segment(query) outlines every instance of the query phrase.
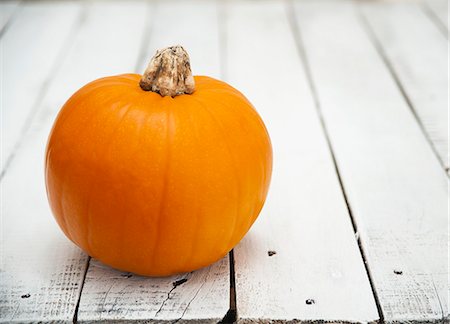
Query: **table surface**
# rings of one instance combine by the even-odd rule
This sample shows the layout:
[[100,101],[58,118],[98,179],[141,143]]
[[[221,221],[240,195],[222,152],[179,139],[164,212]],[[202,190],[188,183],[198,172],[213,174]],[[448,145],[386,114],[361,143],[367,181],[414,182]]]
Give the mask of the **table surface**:
[[[272,322],[381,322],[436,323],[449,322],[448,219],[448,3],[444,0],[422,2],[390,1],[278,1],[272,0],[94,1],[1,1],[0,6],[1,67],[1,104],[2,114],[0,322],[94,322],[98,321],[195,322]],[[272,139],[274,154],[273,180],[267,202],[257,222],[231,254],[208,268],[167,278],[149,278],[118,272],[90,258],[65,238],[53,219],[47,202],[43,174],[44,149],[49,131],[59,108],[75,90],[95,78],[127,72],[141,72],[156,49],[175,44],[183,44],[190,53],[194,74],[222,78],[245,93],[264,119]]]

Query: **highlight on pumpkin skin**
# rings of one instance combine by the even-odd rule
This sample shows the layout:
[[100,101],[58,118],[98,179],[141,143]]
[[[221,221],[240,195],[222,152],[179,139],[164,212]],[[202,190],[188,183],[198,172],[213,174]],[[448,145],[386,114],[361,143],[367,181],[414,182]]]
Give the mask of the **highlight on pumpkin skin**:
[[[252,105],[243,94],[226,83],[209,77],[196,76],[187,84],[196,86],[195,93],[178,95],[173,99],[153,91],[143,91],[139,85],[144,77],[136,73],[101,78],[86,85],[75,93],[62,107],[50,133],[46,155],[46,182],[48,198],[53,214],[66,236],[91,256],[117,269],[147,276],[166,276],[195,270],[207,266],[223,257],[243,238],[259,215],[267,196],[272,170],[272,149],[269,136],[262,120]],[[174,69],[172,75],[181,80],[175,70],[180,71],[182,67]]]
[[145,91],[152,91],[160,94],[163,96],[175,96],[185,94],[192,94],[195,90],[195,82],[191,71],[189,55],[182,46],[178,45],[158,50],[149,63],[140,81],[140,87]]

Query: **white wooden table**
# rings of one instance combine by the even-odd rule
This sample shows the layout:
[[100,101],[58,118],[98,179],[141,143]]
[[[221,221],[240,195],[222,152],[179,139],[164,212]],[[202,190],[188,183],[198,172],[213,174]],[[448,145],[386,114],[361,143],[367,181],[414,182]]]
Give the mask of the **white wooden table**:
[[[0,322],[185,322],[299,322],[449,323],[448,118],[448,4],[446,0],[419,2],[393,1],[323,1],[229,0],[93,1],[4,1],[0,3],[1,80],[1,231]],[[141,72],[157,48],[182,43],[190,53],[194,74],[204,74],[226,80],[247,95],[265,120],[274,148],[273,180],[265,207],[252,229],[228,257],[205,269],[169,278],[146,278],[114,270],[90,258],[65,238],[53,219],[46,200],[43,173],[44,150],[48,133],[58,110],[71,93],[94,78],[128,72]]]

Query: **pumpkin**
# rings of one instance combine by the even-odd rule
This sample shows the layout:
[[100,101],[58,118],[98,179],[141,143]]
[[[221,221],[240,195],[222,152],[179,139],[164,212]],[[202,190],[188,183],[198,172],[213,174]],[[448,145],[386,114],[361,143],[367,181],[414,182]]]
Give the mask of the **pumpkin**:
[[159,50],[151,61],[143,76],[136,74],[125,74],[98,79],[80,88],[62,107],[50,133],[46,151],[45,172],[47,192],[50,206],[57,222],[66,236],[89,255],[117,269],[147,276],[163,276],[192,271],[208,265],[225,256],[246,234],[262,209],[268,190],[272,168],[272,151],[269,136],[262,120],[250,102],[240,92],[224,82],[205,76],[192,76],[188,55],[180,45]]

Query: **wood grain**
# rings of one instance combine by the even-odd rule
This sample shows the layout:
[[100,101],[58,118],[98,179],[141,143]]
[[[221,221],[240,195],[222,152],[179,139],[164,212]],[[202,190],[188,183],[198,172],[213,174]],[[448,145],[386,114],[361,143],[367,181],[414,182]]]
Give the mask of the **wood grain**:
[[[0,322],[22,322],[42,319],[68,321],[72,319],[87,259],[65,239],[52,219],[46,199],[45,188],[42,180],[44,144],[46,139],[44,135],[30,138],[17,160],[9,169],[2,181],[1,234],[0,309]],[[25,4],[2,39],[3,60],[2,65],[2,164],[14,147],[22,131],[26,118],[40,94],[41,85],[52,71],[52,64],[74,25],[80,12],[80,6],[70,2],[58,4]]]
[[[126,3],[111,3],[101,2],[88,6],[82,22],[77,28],[77,32],[70,41],[71,45],[48,86],[39,105],[35,108],[36,114],[24,139],[2,181],[2,262],[0,276],[0,322],[34,322],[45,321],[72,322],[87,266],[88,257],[68,240],[57,226],[48,207],[43,177],[45,144],[53,121],[59,109],[72,92],[85,83],[103,75],[131,71],[135,65],[142,37],[147,5],[143,3],[130,1]],[[57,23],[64,25],[64,20],[68,21],[81,10],[80,6],[65,2],[61,4],[52,3],[51,7],[44,3],[30,5],[31,9],[23,8],[16,21],[23,21],[22,13],[27,19],[31,13],[47,14],[43,18],[52,26],[53,15],[58,16]],[[22,42],[26,42],[34,34],[22,35]],[[122,23],[128,27],[125,32],[122,25],[116,23],[119,14]],[[19,102],[16,100],[12,108],[20,110]],[[12,25],[9,33],[14,30]]]
[[[230,308],[230,273],[228,256],[209,267],[187,274],[164,278],[149,278],[133,276],[115,271],[99,264],[95,259],[91,261],[82,293],[78,316],[79,322],[105,321],[180,322],[188,321],[214,323],[224,318]],[[143,47],[144,54],[140,55],[141,61],[136,64],[143,71],[150,58],[158,48],[179,44],[183,45],[189,53],[194,74],[202,73],[207,75],[218,76],[220,68],[217,11],[217,2],[211,1],[188,0],[190,1],[161,1],[157,3],[152,14],[151,33],[148,38],[148,45]],[[175,287],[173,283],[188,280]],[[167,24],[174,21],[178,22],[175,24]],[[186,11],[190,11],[190,15],[186,15]]]
[[[148,25],[147,20],[151,20],[151,4],[141,1],[132,0],[127,2],[115,1],[108,3],[101,1],[94,1],[87,4],[83,16],[83,22],[77,29],[77,33],[73,38],[67,54],[49,86],[48,94],[41,106],[41,115],[54,117],[67,99],[77,90],[89,82],[102,77],[113,75],[136,72],[135,68],[140,57],[139,53],[144,45],[142,44]],[[39,117],[34,122],[39,123]]]
[[78,322],[111,321],[130,321],[135,322],[140,321],[148,323],[173,322],[181,323],[192,320],[196,322],[217,323],[225,316],[229,306],[229,282],[225,274],[230,271],[227,257],[209,267],[191,273],[162,278],[152,278],[136,276],[132,274],[117,271],[94,260],[91,260],[81,300],[78,316]]
[[448,14],[449,4],[448,0],[426,0],[428,1],[423,1],[424,6],[426,7],[437,20],[439,25],[445,27],[441,30],[444,31],[447,35],[448,38],[448,30],[449,27],[448,22],[449,16]]
[[156,50],[169,46],[180,44],[186,49],[190,57],[193,75],[206,75],[216,78],[220,78],[221,71],[220,70],[218,16],[218,6],[217,1],[191,0],[186,1],[180,0],[176,0],[164,1],[162,0],[156,3],[155,9],[154,20],[152,20],[150,38],[141,60],[138,64],[138,73],[142,73]]
[[375,303],[333,163],[314,103],[287,19],[286,10],[282,2],[268,1],[236,1],[229,3],[225,17],[227,81],[242,91],[255,106],[265,122],[272,140],[274,155],[274,166],[271,187],[264,209],[249,233],[235,249],[235,258],[237,309],[239,321],[268,323],[272,320],[287,321],[339,321],[370,322],[378,319]]
[[[70,323],[75,319],[81,322],[219,322],[230,308],[230,262],[228,257],[200,271],[166,278],[146,278],[120,272],[91,259],[63,236],[48,208],[43,177],[43,165],[46,140],[57,111],[73,92],[94,78],[128,72],[141,72],[157,48],[181,43],[190,53],[194,75],[224,76],[250,99],[267,124],[274,150],[274,174],[268,200],[257,222],[235,251],[238,319],[240,323],[309,322],[373,322],[380,319],[375,302],[380,304],[383,323],[449,323],[448,244],[448,179],[430,145],[431,141],[448,167],[445,130],[447,85],[448,0],[431,0],[418,3],[298,0],[295,4],[295,16],[289,0],[235,0],[222,2],[205,0],[111,1],[81,1],[0,1],[1,81],[1,115],[0,323],[47,322]],[[375,300],[358,246],[359,237],[376,296]]]
[[17,1],[14,0],[10,1],[4,1],[0,2],[0,36],[3,34],[5,26],[9,23],[14,14],[18,9],[20,2],[21,1]]
[[398,82],[413,110],[436,151],[445,169],[449,169],[448,134],[448,91],[449,87],[448,78],[448,42],[416,3],[380,3],[370,2],[361,6],[371,34],[373,33],[374,41]]
[[439,322],[448,317],[448,222],[447,217],[448,179],[384,63],[371,43],[358,18],[354,6],[348,2],[305,2],[297,1],[296,11],[301,34],[326,125],[353,216],[356,223],[385,322]]

